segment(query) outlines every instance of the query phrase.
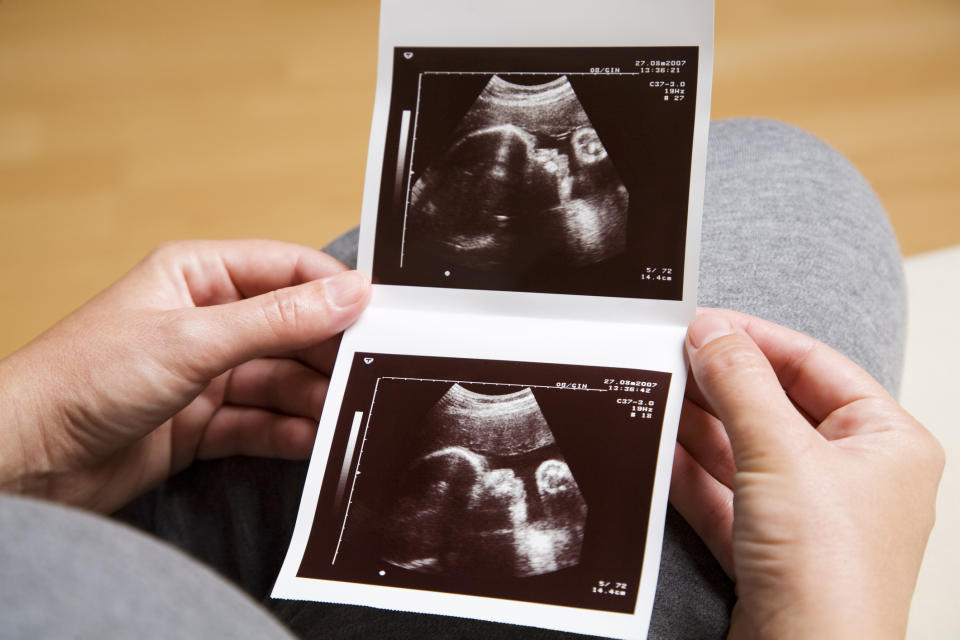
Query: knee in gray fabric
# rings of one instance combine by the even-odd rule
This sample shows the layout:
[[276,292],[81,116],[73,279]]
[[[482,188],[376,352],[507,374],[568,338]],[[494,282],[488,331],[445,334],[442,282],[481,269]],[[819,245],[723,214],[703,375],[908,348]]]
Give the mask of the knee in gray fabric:
[[711,123],[702,235],[699,301],[701,305],[733,308],[783,324],[818,338],[854,359],[894,392],[899,385],[905,321],[905,296],[900,251],[885,212],[866,180],[843,156],[823,142],[796,127],[769,120],[741,119]]

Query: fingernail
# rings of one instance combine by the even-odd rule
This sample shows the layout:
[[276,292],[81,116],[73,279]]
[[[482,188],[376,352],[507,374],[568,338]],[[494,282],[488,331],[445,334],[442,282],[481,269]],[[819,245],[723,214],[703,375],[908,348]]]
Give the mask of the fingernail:
[[716,339],[734,332],[733,326],[728,319],[719,314],[707,312],[696,316],[688,329],[688,337],[693,347],[699,349]]
[[367,286],[367,278],[356,271],[346,271],[327,278],[322,281],[324,292],[328,301],[333,307],[344,308],[356,303],[362,296]]

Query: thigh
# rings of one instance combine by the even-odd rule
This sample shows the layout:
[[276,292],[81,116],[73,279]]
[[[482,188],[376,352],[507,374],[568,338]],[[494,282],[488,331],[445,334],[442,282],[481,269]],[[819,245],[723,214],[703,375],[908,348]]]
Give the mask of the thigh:
[[768,120],[740,119],[713,123],[710,132],[698,299],[702,306],[726,307],[762,317],[820,339],[857,362],[895,395],[899,387],[904,343],[906,302],[901,253],[885,211],[868,183],[845,158],[821,141],[794,127]]
[[4,579],[0,583],[0,616],[3,638],[90,638],[106,636],[127,638],[227,637],[290,638],[289,633],[250,598],[177,550],[110,520],[52,504],[0,495],[0,565]]

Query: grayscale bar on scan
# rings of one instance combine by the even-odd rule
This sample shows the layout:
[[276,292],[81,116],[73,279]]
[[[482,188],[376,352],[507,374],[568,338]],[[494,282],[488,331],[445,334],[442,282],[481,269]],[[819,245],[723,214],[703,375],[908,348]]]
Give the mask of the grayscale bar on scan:
[[400,131],[396,167],[394,191],[394,196],[395,210],[399,210],[402,203],[404,206],[404,226],[401,238],[401,251],[400,266],[403,267],[403,245],[405,240],[406,220],[406,211],[405,207],[406,199],[406,194],[404,190],[404,185],[407,171],[406,166],[406,155],[409,135],[411,112],[410,110],[403,110],[401,116]]
[[361,423],[364,415],[362,411],[356,411],[354,415],[343,463],[339,479],[335,502],[335,508],[338,512],[341,506],[356,446]]

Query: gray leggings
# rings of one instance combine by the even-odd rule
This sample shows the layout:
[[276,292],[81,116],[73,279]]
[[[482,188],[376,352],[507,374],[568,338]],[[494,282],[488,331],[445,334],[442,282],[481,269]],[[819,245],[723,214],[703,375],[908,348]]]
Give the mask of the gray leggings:
[[[197,464],[117,513],[116,517],[173,544],[243,589],[238,589],[183,553],[116,522],[63,508],[10,497],[0,498],[0,609],[5,637],[285,637],[277,618],[299,636],[313,638],[355,637],[554,638],[564,634],[490,623],[347,606],[270,600],[268,595],[289,540],[306,468],[305,463],[234,458]],[[849,163],[824,144],[795,128],[765,120],[736,120],[711,123],[700,270],[699,304],[732,308],[772,320],[821,339],[858,362],[894,393],[898,390],[903,350],[905,303],[900,254],[887,219],[869,185]],[[734,599],[733,586],[687,524],[670,508],[650,638],[723,638]],[[356,233],[338,239],[327,249],[348,264],[356,260]]]

